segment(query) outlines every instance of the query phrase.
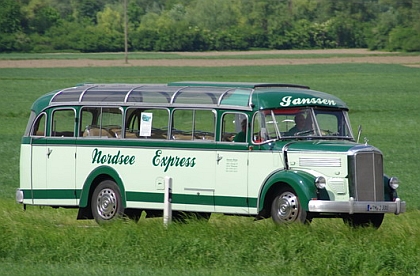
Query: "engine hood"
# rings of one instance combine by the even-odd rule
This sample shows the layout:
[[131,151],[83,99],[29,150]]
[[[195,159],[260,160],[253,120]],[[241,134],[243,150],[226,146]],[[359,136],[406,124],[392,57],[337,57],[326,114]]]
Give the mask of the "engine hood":
[[329,140],[318,140],[304,141],[298,140],[300,141],[293,141],[288,143],[284,145],[283,149],[288,151],[289,153],[296,152],[349,152],[351,155],[351,152],[370,151],[380,151],[372,146],[368,145],[360,144],[350,141],[340,140],[341,141],[333,140],[335,141]]

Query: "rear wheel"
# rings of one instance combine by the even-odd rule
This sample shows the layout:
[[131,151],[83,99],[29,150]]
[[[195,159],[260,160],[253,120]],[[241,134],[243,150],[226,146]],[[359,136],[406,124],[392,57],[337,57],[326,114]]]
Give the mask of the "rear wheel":
[[121,194],[119,188],[114,181],[110,180],[104,180],[96,187],[93,193],[91,201],[91,208],[93,216],[98,224],[109,222],[122,215],[124,211],[122,204]]
[[376,228],[380,227],[382,223],[384,218],[384,214],[353,214],[343,218],[344,222],[352,227],[356,228],[359,227],[367,227],[372,226]]
[[274,222],[278,224],[286,224],[295,222],[304,223],[309,223],[310,221],[307,216],[307,212],[303,209],[301,204],[296,193],[291,187],[286,187],[279,190],[272,203],[271,210],[271,215]]

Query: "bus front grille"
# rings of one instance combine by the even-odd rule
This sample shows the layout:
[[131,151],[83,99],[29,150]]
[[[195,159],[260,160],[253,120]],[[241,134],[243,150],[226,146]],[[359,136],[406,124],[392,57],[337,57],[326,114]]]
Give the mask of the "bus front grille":
[[383,162],[383,158],[382,153],[374,149],[368,150],[365,148],[361,150],[355,150],[348,156],[349,172],[349,181],[350,195],[357,201],[384,201]]

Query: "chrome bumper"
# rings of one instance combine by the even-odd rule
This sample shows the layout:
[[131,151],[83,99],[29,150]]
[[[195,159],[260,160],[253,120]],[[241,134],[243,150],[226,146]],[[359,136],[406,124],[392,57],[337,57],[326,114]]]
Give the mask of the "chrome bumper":
[[406,208],[406,203],[398,198],[391,202],[389,201],[374,202],[372,201],[355,201],[353,197],[350,197],[349,201],[336,201],[314,200],[310,200],[308,206],[309,212],[324,213],[346,213],[350,214],[357,213],[392,213],[397,214],[405,212]]

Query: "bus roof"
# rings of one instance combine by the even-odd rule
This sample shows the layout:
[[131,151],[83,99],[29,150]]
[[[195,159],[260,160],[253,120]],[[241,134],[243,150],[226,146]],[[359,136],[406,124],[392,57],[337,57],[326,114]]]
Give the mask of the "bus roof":
[[83,84],[49,93],[41,97],[33,104],[32,109],[36,112],[40,112],[50,105],[110,105],[158,106],[181,107],[214,107],[230,109],[253,110],[272,108],[307,106],[314,106],[333,107],[347,109],[346,104],[338,98],[329,94],[312,90],[307,86],[291,84],[232,82],[175,82],[164,84]]

